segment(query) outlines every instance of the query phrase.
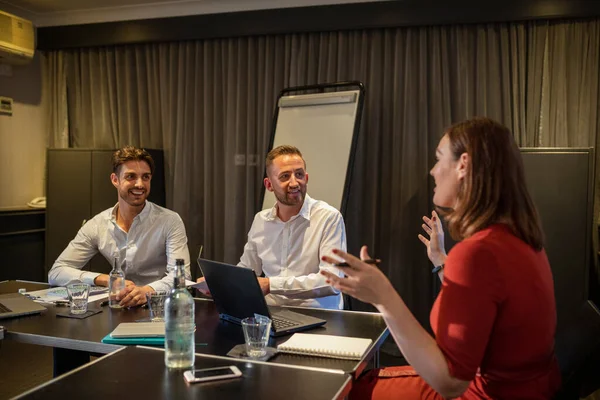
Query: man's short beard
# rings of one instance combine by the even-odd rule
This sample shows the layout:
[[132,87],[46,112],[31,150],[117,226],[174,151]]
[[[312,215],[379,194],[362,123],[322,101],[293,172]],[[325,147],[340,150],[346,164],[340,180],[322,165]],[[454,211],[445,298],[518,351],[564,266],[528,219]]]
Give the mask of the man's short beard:
[[278,201],[283,204],[289,206],[294,206],[303,203],[305,195],[305,193],[300,191],[300,195],[298,201],[296,202],[292,202],[288,200],[287,196],[287,192],[282,196],[274,191],[275,195],[275,196]]

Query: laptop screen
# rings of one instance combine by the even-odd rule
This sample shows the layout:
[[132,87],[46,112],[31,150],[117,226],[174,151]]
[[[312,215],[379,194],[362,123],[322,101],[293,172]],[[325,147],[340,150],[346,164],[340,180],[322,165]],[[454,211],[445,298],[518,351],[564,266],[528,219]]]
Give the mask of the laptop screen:
[[198,262],[206,281],[216,306],[220,314],[224,314],[237,320],[240,320],[247,317],[252,317],[256,314],[264,315],[271,318],[267,305],[254,271],[249,269],[232,265],[199,258]]

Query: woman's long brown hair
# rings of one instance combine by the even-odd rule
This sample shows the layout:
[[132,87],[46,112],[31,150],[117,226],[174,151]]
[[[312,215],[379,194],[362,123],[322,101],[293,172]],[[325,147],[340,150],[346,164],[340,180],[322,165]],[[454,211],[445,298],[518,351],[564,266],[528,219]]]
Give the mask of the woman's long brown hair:
[[446,216],[450,233],[455,240],[461,240],[468,237],[492,224],[500,222],[508,224],[515,235],[538,251],[543,248],[543,234],[537,211],[526,187],[523,164],[520,152],[509,129],[494,120],[478,117],[458,123],[449,128],[446,133],[449,139],[451,152],[456,160],[464,153],[468,153],[469,159],[466,176],[459,189],[457,207]]

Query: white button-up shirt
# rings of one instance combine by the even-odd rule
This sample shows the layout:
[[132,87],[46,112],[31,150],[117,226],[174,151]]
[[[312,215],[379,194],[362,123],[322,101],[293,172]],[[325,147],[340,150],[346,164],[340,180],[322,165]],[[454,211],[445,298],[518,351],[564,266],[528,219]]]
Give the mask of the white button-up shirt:
[[190,259],[185,228],[180,216],[175,212],[146,201],[144,208],[135,218],[128,232],[119,227],[116,220],[118,204],[98,214],[84,225],[54,263],[48,275],[50,285],[65,286],[71,282],[80,281],[91,285],[100,273],[80,271],[93,256],[99,252],[113,265],[115,254],[117,254],[126,278],[132,281],[138,286],[150,286],[155,290],[169,290],[174,286],[175,260],[181,257],[185,262],[186,279],[190,279]]
[[244,248],[244,252],[238,265],[242,267],[252,268],[259,277],[263,272],[270,280],[270,294],[266,296],[267,303],[273,305],[288,305],[337,309],[343,309],[343,295],[325,282],[325,277],[319,274],[320,269],[325,269],[343,277],[339,270],[321,261],[322,255],[332,255],[332,249],[337,248],[346,251],[346,236],[343,218],[339,211],[322,201],[315,200],[306,195],[302,208],[299,213],[286,222],[281,221],[277,215],[277,204],[271,209],[264,210],[256,214],[251,228],[248,234],[248,241]]

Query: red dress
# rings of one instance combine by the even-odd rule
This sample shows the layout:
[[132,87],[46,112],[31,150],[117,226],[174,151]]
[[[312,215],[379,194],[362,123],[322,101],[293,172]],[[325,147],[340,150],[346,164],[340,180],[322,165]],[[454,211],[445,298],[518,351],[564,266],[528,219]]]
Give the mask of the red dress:
[[[446,359],[452,377],[471,382],[461,399],[550,399],[560,386],[560,374],[554,353],[554,337],[556,325],[556,315],[553,280],[545,251],[538,252],[512,234],[506,225],[496,224],[479,232],[456,245],[449,254],[445,264],[443,285],[430,314],[430,321],[436,340]],[[357,382],[351,394],[351,398],[443,399],[409,367],[393,367],[371,371]]]

